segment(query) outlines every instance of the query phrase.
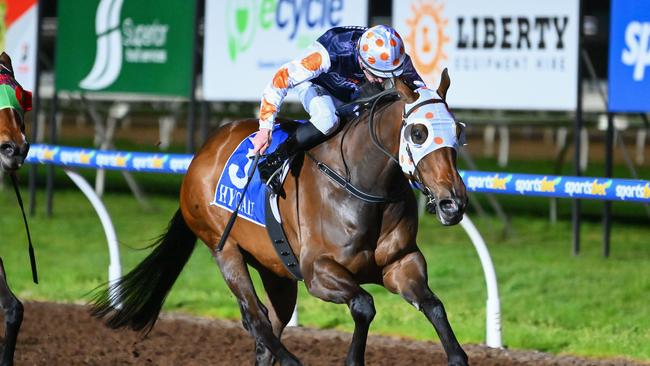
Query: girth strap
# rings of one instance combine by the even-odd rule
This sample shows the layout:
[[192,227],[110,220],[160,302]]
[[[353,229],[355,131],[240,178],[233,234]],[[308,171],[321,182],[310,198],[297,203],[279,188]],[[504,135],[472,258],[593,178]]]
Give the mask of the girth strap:
[[353,185],[342,176],[328,166],[324,163],[318,160],[311,154],[307,152],[306,155],[308,157],[315,163],[316,163],[320,171],[324,173],[328,177],[343,188],[359,199],[365,202],[372,203],[385,203],[390,201],[387,198],[363,192],[363,191]]
[[[304,280],[300,270],[299,262],[292,250],[283,228],[279,217],[278,218],[274,215],[272,205],[274,205],[277,210],[277,197],[268,190],[267,189],[265,197],[265,206],[266,228],[273,246],[285,269],[297,280]],[[276,212],[279,214],[279,210]]]

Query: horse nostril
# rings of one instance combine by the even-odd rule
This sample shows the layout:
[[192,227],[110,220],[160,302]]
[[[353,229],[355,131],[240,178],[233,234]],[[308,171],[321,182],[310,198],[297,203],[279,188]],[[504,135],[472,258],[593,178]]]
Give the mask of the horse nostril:
[[447,215],[453,215],[457,213],[459,208],[455,200],[451,199],[443,199],[441,200],[440,200],[438,205],[442,213],[446,214]]
[[16,153],[16,144],[12,142],[7,142],[0,144],[0,152],[1,154],[6,156],[7,157],[13,157]]

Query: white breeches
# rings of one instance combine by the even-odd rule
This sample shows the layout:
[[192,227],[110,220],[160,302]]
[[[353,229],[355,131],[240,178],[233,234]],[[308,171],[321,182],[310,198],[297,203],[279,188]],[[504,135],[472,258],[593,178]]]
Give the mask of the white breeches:
[[322,87],[316,84],[306,81],[294,87],[303,106],[310,116],[310,122],[323,134],[328,135],[335,131],[338,126],[339,120],[335,109],[343,103],[336,98],[332,96]]

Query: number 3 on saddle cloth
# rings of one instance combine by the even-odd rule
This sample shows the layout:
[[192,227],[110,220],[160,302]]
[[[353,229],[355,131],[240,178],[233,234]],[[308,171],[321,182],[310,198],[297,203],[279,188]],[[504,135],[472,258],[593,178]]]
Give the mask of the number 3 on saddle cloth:
[[[256,168],[246,192],[242,197],[242,191],[248,179],[248,174],[253,163],[252,154],[253,148],[252,139],[257,133],[253,133],[242,141],[233,152],[227,162],[216,185],[214,197],[210,204],[220,207],[230,212],[235,210],[241,198],[242,200],[238,216],[261,226],[266,227],[273,245],[285,267],[296,279],[302,279],[297,260],[292,251],[282,230],[276,195],[269,193]],[[288,138],[291,132],[284,129],[282,124],[276,124],[272,132],[272,139],[266,153],[270,153],[276,150],[278,146]],[[282,171],[281,180],[284,180],[288,172],[288,165],[286,161]],[[294,121],[298,123],[305,123],[305,121]]]
[[[252,139],[257,133],[253,133],[243,140],[231,154],[223,170],[216,186],[214,197],[210,205],[216,205],[228,211],[233,212],[239,202],[253,162],[253,148]],[[264,183],[261,179],[258,171],[256,170],[245,194],[238,215],[261,226],[266,226],[265,219],[265,204],[266,188]],[[275,151],[280,144],[288,138],[290,132],[283,129],[281,124],[276,124],[273,129],[271,143],[266,152],[267,154]],[[299,123],[305,122],[295,121]]]

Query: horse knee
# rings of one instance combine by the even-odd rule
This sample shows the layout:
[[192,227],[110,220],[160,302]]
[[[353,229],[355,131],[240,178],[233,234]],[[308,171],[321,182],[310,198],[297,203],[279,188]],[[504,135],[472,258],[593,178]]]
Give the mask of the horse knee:
[[5,310],[5,322],[9,324],[19,324],[23,321],[24,308],[23,304],[17,299],[15,297],[14,300]]
[[267,327],[268,328],[272,329],[271,323],[268,317],[268,309],[264,305],[260,303],[253,307],[240,303],[240,310],[242,317],[241,321],[244,329],[255,334],[259,334],[260,331],[264,331]]
[[419,303],[417,307],[422,311],[429,314],[433,317],[439,319],[446,318],[446,313],[442,302],[436,295],[431,295],[424,299]]
[[349,306],[352,316],[355,322],[361,322],[367,324],[371,322],[374,318],[376,311],[373,299],[368,293],[363,293],[355,297],[350,301]]

